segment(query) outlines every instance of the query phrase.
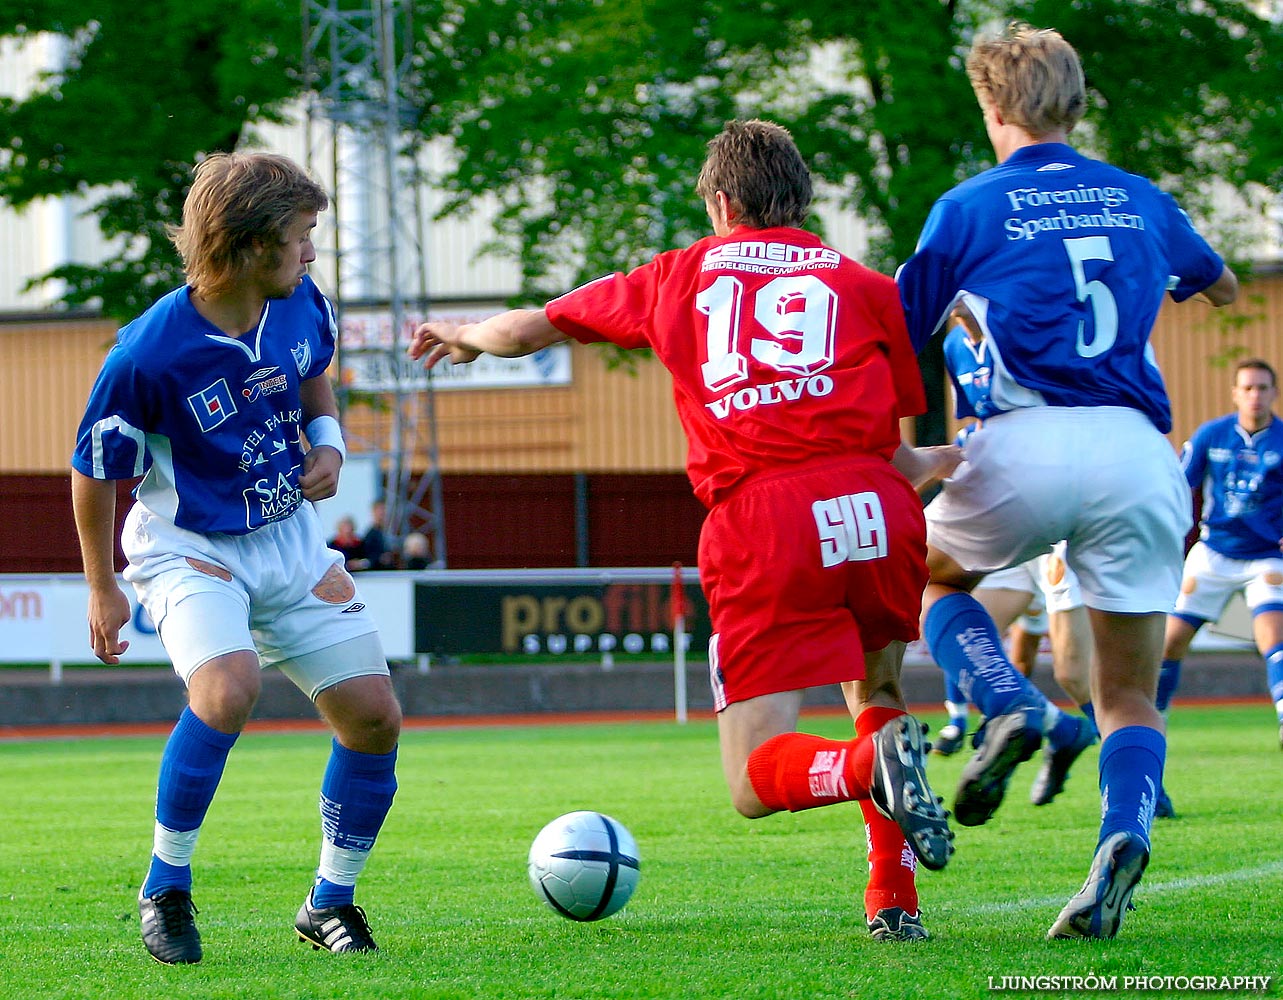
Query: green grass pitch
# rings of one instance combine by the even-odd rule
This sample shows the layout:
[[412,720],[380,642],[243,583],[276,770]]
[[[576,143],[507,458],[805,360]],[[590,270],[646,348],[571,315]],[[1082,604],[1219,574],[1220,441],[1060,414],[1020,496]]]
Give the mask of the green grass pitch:
[[[150,961],[138,937],[136,894],[149,850],[155,776],[163,738],[0,743],[0,993],[14,1000],[30,998],[506,998],[947,998],[992,996],[1012,977],[1026,977],[1021,996],[1178,995],[1178,988],[1128,992],[1127,977],[1271,976],[1265,995],[1279,995],[1283,958],[1283,760],[1269,706],[1177,707],[1172,717],[1167,783],[1180,817],[1156,825],[1154,857],[1118,939],[1108,942],[1047,942],[1044,931],[1086,875],[1098,823],[1095,748],[1084,755],[1060,800],[1041,809],[1027,802],[1034,765],[1021,766],[1003,808],[987,826],[958,830],[958,852],[945,872],[918,874],[923,913],[933,940],[913,945],[875,944],[863,927],[864,837],[858,809],[852,804],[746,822],[727,804],[712,721],[412,730],[402,738],[397,801],[357,892],[383,951],[376,955],[332,956],[299,944],[291,924],[315,866],[319,834],[316,795],[329,746],[323,733],[245,734],[235,750],[197,848],[195,897],[207,956],[201,966],[165,968]],[[537,900],[525,880],[525,853],[534,834],[552,817],[579,807],[604,811],[630,827],[642,855],[641,884],[625,911],[598,924],[562,920]],[[932,781],[948,803],[965,754],[931,760]],[[805,730],[844,737],[850,722],[832,715],[804,718]]]

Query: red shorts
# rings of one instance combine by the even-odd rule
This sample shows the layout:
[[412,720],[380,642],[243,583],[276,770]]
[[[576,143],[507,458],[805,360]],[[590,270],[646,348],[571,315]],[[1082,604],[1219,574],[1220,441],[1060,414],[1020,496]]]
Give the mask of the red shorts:
[[713,631],[709,656],[715,710],[758,696],[864,678],[864,653],[880,650],[892,642],[916,639],[923,591],[927,582],[925,524],[920,500],[907,481],[884,460],[864,457],[802,465],[752,480],[710,511],[701,533],[699,559],[701,581],[708,600]]

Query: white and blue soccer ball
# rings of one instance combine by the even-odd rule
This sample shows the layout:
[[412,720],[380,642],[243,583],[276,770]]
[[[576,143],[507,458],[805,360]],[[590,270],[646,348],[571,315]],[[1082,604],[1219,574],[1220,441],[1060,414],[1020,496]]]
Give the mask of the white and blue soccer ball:
[[576,811],[561,816],[546,825],[535,838],[528,854],[528,876],[536,895],[557,913],[571,920],[594,921],[610,916],[624,907],[632,896],[639,879],[639,857],[636,843],[630,832],[615,819],[594,811]]

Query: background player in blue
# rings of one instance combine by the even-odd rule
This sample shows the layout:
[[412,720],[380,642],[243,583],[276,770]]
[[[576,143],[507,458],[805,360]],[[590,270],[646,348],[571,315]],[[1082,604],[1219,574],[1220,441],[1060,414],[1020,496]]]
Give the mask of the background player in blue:
[[258,697],[263,666],[277,666],[312,699],[336,733],[321,788],[322,843],[317,877],[294,921],[300,938],[331,951],[375,950],[364,912],[353,904],[354,885],[393,800],[400,714],[376,627],[335,551],[328,548],[312,502],[334,495],[345,451],[326,369],[335,348],[333,309],[305,272],[315,256],[311,234],[328,197],[296,164],[283,157],[260,154],[213,155],[198,166],[174,237],[188,280],[121,330],[92,390],[72,460],[73,501],[89,594],[90,641],[99,660],[114,665],[126,648],[118,633],[130,615],[130,603],[115,581],[113,561],[116,480],[142,477],[120,541],[128,562],[125,574],[152,619],[190,699],[168,741],[161,760],[151,865],[139,894],[142,937],[150,954],[161,963],[192,963],[203,957],[192,898],[191,856],[227,758]]
[[[964,428],[957,443],[965,445],[986,419],[1000,413],[990,398],[991,365],[988,344],[968,307],[960,301],[949,315],[954,325],[943,342],[944,363],[953,388],[956,419],[976,421]],[[1047,590],[1048,610],[1058,615],[1081,614],[1076,576],[1065,566],[1061,575],[1069,577],[1062,589],[1041,586],[1043,574],[1037,563],[1047,557],[1038,556],[1022,565],[987,576],[976,584],[974,592],[1000,634],[1027,609],[1034,593]],[[1096,739],[1095,725],[1087,718],[1067,715],[1030,683],[1027,693],[1031,705],[1041,704],[1041,729],[1049,742],[1030,797],[1035,805],[1047,805],[1061,792],[1073,763]],[[945,673],[945,703],[951,719],[938,735],[935,748],[945,756],[960,749],[966,728],[968,696],[956,678]],[[1056,651],[1057,671],[1085,666],[1083,656],[1072,657],[1074,630],[1061,621],[1055,632],[1061,648]],[[1074,697],[1090,712],[1089,698],[1078,696],[1088,682],[1085,674],[1078,685],[1076,675],[1069,683],[1078,690]],[[1023,575],[1022,584],[1034,583],[1032,591],[1011,585]],[[1023,591],[1024,601],[1010,599]],[[1027,677],[1032,671],[1032,661],[1029,670],[1020,671]]]
[[1148,340],[1165,291],[1179,301],[1198,293],[1217,306],[1234,300],[1238,282],[1173,201],[1147,181],[1078,154],[1066,140],[1087,107],[1085,81],[1077,53],[1058,33],[1015,24],[1000,37],[977,39],[966,64],[999,165],[955,187],[933,205],[914,255],[900,268],[899,281],[910,334],[919,347],[939,328],[958,301],[966,302],[984,333],[992,360],[990,396],[999,411],[967,445],[967,463],[947,482],[928,517],[929,569],[924,633],[936,661],[958,678],[990,720],[982,749],[965,767],[954,809],[960,823],[983,822],[998,807],[1014,766],[1032,754],[1041,741],[1040,708],[1005,656],[992,622],[969,593],[984,573],[1028,560],[1063,538],[1092,620],[1096,654],[1091,691],[1103,740],[1100,756],[1102,823],[1088,878],[1047,932],[1052,937],[1113,937],[1150,857],[1149,831],[1165,758],[1163,719],[1153,704],[1166,614],[1175,603],[1190,512],[1190,494],[1165,433],[1170,429],[1169,403]]
[[1197,632],[1206,622],[1218,620],[1232,595],[1242,590],[1252,616],[1254,637],[1266,663],[1269,688],[1278,715],[1280,743],[1283,747],[1283,422],[1272,411],[1278,395],[1275,370],[1261,358],[1241,360],[1235,368],[1232,396],[1237,411],[1201,425],[1182,449],[1181,464],[1190,487],[1203,492],[1200,538],[1187,555],[1180,595],[1167,623],[1158,699],[1160,711],[1166,709],[1179,681],[1180,664]]

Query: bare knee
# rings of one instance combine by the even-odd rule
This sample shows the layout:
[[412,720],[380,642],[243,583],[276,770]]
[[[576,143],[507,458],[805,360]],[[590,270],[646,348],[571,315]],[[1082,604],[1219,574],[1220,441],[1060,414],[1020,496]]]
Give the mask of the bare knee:
[[335,728],[340,742],[350,749],[373,754],[383,754],[391,752],[397,745],[401,728],[401,713],[397,702],[393,701],[379,711],[346,720],[342,726]]
[[239,733],[245,726],[261,692],[261,675],[256,656],[255,655],[218,657],[200,666],[188,680],[189,703],[192,711],[211,728],[228,734]]
[[402,713],[388,677],[373,675],[355,678],[322,691],[317,695],[316,704],[335,731],[340,743],[347,748],[359,752],[375,754],[389,753],[396,747],[401,727]]
[[732,806],[743,817],[749,819],[761,818],[772,814],[776,811],[769,808],[762,803],[753,789],[745,774],[740,781],[733,783],[730,789]]

